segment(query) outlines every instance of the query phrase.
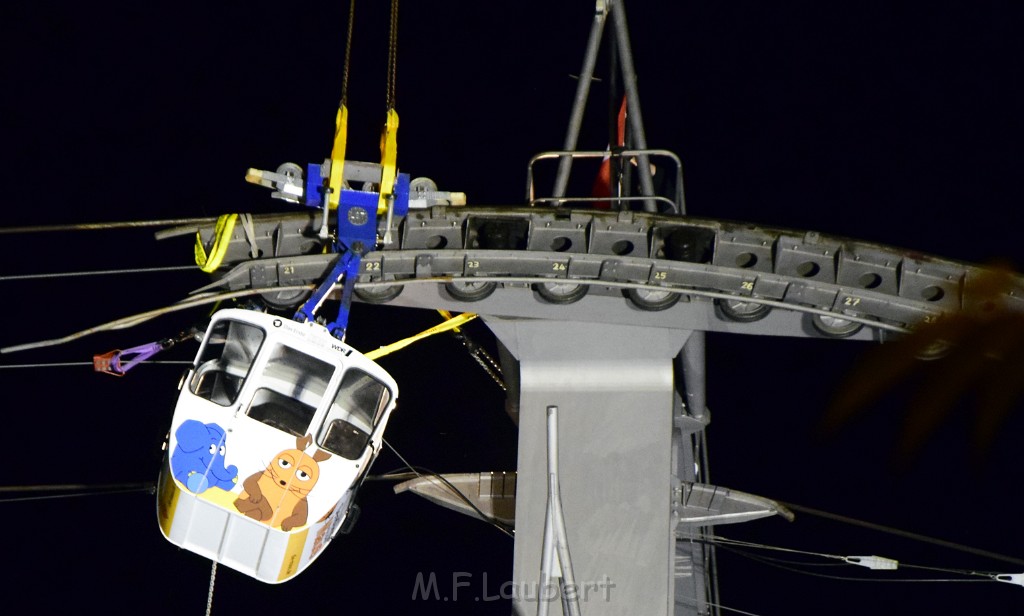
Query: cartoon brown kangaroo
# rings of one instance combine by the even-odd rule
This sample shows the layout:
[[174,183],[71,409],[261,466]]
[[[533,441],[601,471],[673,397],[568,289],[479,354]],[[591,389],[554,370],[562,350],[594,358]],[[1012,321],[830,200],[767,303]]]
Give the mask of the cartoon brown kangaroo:
[[249,517],[285,531],[304,525],[307,521],[308,507],[306,498],[319,478],[319,462],[329,459],[330,453],[317,449],[311,457],[303,452],[312,442],[311,434],[296,438],[297,449],[284,450],[277,454],[265,470],[249,476],[243,483],[243,492],[234,503],[237,510]]

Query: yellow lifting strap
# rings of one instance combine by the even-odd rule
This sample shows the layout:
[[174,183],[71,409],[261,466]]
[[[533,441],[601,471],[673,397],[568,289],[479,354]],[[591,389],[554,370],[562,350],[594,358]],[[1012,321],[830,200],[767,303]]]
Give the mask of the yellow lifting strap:
[[329,185],[330,189],[329,204],[329,209],[337,209],[343,185],[343,174],[347,140],[347,127],[348,111],[346,105],[341,104],[337,111],[335,136],[331,153],[331,168],[329,176]]
[[[437,309],[438,313],[447,320],[451,320],[453,318],[451,312],[447,310],[441,309]],[[454,332],[457,333],[461,330],[457,327],[454,327]]]
[[366,353],[363,355],[372,360],[374,360],[406,347],[413,343],[430,336],[454,329],[456,330],[478,316],[472,313],[464,313],[455,317],[446,316],[446,321],[440,324],[415,335]]
[[216,223],[214,231],[214,241],[209,254],[205,250],[201,234],[197,231],[195,247],[195,259],[198,266],[203,272],[210,273],[216,270],[221,264],[229,246],[234,227],[239,214],[226,214],[219,217]]
[[378,203],[377,214],[381,215],[386,212],[389,199],[393,194],[396,175],[397,143],[397,133],[399,122],[398,113],[391,107],[388,111],[384,131],[381,138],[382,168],[382,176]]

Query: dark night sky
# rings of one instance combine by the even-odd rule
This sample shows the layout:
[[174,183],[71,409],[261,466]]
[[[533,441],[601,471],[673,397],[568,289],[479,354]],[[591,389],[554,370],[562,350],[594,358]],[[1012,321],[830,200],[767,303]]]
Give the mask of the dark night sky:
[[[690,213],[858,238],[969,262],[1022,261],[1020,165],[1024,160],[1023,10],[1009,3],[802,3],[712,2],[640,3],[628,7],[649,146],[675,150],[684,160]],[[224,2],[143,2],[126,9],[82,3],[20,3],[0,18],[1,131],[6,174],[2,227],[280,211],[284,205],[243,181],[245,168],[323,160],[329,150],[340,84],[346,3]],[[905,469],[890,464],[906,409],[896,394],[832,440],[812,436],[832,393],[867,347],[861,343],[714,335],[708,344],[711,468],[715,483],[1024,558],[1018,511],[1024,417],[1014,414],[979,463],[970,462],[970,407],[963,403]],[[594,2],[574,0],[558,3],[402,3],[398,59],[399,165],[407,173],[434,178],[443,189],[466,191],[471,205],[522,204],[528,156],[561,146]],[[164,541],[156,524],[154,498],[132,494],[2,505],[4,589],[46,612],[81,607],[162,613],[200,613],[205,607],[209,563]],[[337,541],[305,574],[281,587],[265,586],[221,567],[214,607],[219,614],[252,612],[508,614],[509,604],[410,602],[416,573],[489,575],[492,591],[511,576],[512,541],[485,525],[375,484],[362,493],[363,515],[352,536]],[[146,365],[119,380],[78,368],[0,371],[5,419],[0,444],[8,460],[4,485],[154,481],[181,367]],[[450,338],[438,337],[380,362],[400,381],[402,399],[386,437],[412,462],[444,472],[515,469],[515,429],[502,412],[502,395]],[[818,579],[757,565],[728,554],[721,556],[722,603],[757,614],[1022,613],[1024,590],[1001,584],[872,584]],[[57,336],[177,300],[207,280],[199,273],[3,282],[4,345]],[[154,242],[150,231],[3,236],[1,275],[189,264],[190,240]],[[722,529],[726,536],[834,554],[879,554],[922,565],[1013,571],[1009,566],[802,516],[793,524],[773,519]],[[350,158],[374,160],[384,111],[387,2],[358,5],[350,99]],[[92,354],[172,335],[203,315],[171,315],[132,330],[99,335],[65,346],[1,358],[3,363],[88,360]],[[419,331],[437,319],[406,309],[356,306],[348,341],[366,350]],[[606,144],[604,84],[596,83],[580,146],[597,150]],[[399,461],[385,452],[374,470],[396,469]],[[191,358],[192,346],[169,358]]]

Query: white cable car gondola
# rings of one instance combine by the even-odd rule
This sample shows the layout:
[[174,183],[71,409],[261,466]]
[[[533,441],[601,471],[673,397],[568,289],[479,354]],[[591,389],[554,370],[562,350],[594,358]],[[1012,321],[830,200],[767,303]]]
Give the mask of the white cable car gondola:
[[228,309],[215,313],[195,362],[183,382],[172,422],[159,484],[158,517],[163,534],[174,544],[271,584],[287,581],[305,569],[353,516],[355,493],[380,450],[384,429],[397,400],[397,384],[384,370],[313,322],[300,323],[249,310]]

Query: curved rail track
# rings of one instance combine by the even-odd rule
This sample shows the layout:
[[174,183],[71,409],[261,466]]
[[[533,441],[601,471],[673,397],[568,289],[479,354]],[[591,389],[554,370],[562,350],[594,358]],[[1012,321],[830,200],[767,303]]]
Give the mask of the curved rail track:
[[[413,212],[391,223],[391,243],[363,256],[356,297],[363,302],[466,311],[505,317],[550,318],[754,334],[884,340],[887,332],[902,332],[947,313],[972,308],[991,308],[994,301],[1013,311],[1024,310],[1024,283],[1019,279],[999,298],[972,292],[984,268],[861,241],[719,220],[640,213],[533,207],[437,207]],[[323,278],[338,256],[324,253],[319,212],[254,216],[250,235],[236,228],[211,288],[230,290],[308,284]],[[197,232],[205,245],[213,242],[214,225],[178,227],[158,233],[158,238]],[[282,308],[294,307],[303,297],[299,291],[264,294],[269,304]],[[377,231],[384,237],[387,222],[382,220]]]

